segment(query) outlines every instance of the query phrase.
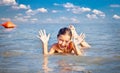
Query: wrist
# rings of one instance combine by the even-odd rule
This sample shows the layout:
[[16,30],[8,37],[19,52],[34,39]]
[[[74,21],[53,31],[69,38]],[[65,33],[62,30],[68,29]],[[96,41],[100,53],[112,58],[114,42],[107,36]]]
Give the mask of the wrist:
[[47,42],[42,42],[42,44],[47,45],[49,43]]

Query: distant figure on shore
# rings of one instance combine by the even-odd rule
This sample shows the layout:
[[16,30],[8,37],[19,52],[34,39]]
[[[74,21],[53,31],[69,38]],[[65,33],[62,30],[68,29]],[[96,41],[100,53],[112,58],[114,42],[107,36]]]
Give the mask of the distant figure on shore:
[[[82,56],[83,55],[83,51],[82,53],[81,49],[79,49],[78,45],[80,44],[75,42],[76,41],[71,41],[72,37],[73,37],[72,34],[71,29],[67,27],[63,27],[65,28],[61,28],[58,33],[57,36],[57,43],[54,43],[51,47],[49,53],[48,50],[48,43],[50,36],[50,34],[46,35],[46,31],[44,30],[40,30],[39,32],[39,36],[38,37],[41,41],[42,42],[43,54],[46,55],[50,55],[56,53],[65,54],[65,55],[69,54],[73,54]],[[84,40],[83,36],[84,38],[84,35],[82,35],[80,36],[79,37],[78,41]]]
[[82,49],[86,48],[90,48],[91,47],[85,40],[85,34],[83,33],[82,32],[79,36],[78,33],[76,31],[75,27],[72,25],[67,26],[71,29],[72,35],[72,41],[75,41],[75,43],[79,44],[81,48]]

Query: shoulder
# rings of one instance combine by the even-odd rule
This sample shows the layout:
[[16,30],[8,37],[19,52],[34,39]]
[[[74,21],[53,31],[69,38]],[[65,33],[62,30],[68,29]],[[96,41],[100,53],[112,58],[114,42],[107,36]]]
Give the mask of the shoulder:
[[54,50],[55,53],[57,50],[57,52],[60,51],[59,47],[57,43],[56,43],[52,45],[50,50]]
[[58,47],[58,45],[59,44],[55,43],[51,46],[51,48],[55,48],[54,49]]

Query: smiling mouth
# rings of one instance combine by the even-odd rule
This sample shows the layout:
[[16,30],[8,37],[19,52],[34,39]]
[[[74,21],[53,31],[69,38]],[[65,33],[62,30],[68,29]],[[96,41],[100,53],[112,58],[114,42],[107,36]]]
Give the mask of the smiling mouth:
[[60,46],[60,45],[58,46],[62,49],[65,49],[67,47],[65,46]]

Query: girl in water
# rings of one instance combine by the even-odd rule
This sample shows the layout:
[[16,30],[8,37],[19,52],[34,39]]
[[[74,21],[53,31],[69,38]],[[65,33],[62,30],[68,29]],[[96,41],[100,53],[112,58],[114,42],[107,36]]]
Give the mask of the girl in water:
[[72,41],[71,42],[72,37],[72,33],[70,28],[64,27],[65,28],[61,28],[58,33],[57,36],[57,43],[54,43],[51,47],[49,52],[48,49],[48,43],[50,35],[49,33],[47,36],[45,30],[40,30],[39,32],[39,36],[38,36],[42,43],[43,50],[43,54],[46,55],[50,55],[56,53],[66,54],[70,54],[81,55],[79,56],[83,55],[82,51],[79,49],[78,44],[84,40],[84,36],[80,36],[78,40],[77,41],[79,41],[79,43],[77,43],[76,40]]

